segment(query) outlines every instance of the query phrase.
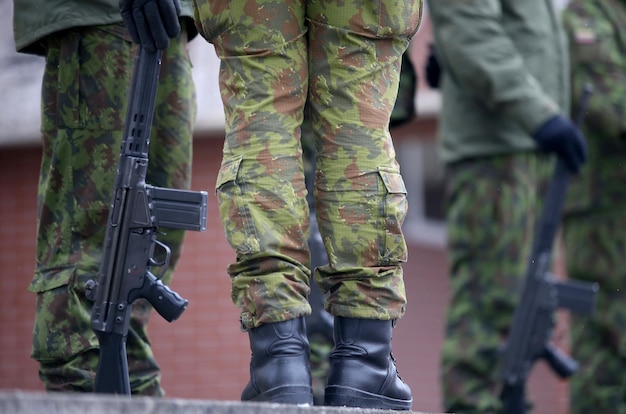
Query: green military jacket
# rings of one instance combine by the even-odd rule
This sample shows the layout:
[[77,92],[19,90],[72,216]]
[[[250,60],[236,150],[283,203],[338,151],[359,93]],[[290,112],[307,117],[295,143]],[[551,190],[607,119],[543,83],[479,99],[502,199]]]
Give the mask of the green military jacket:
[[[71,27],[102,25],[122,22],[118,0],[75,0],[71,1],[61,0],[14,0],[14,9],[13,22],[15,45],[18,52],[41,54],[43,53],[38,41],[51,34]],[[193,12],[191,0],[181,0],[181,16],[193,18]]]
[[433,26],[437,55],[443,67],[442,90],[443,104],[440,116],[439,141],[443,161],[448,163],[474,157],[503,154],[535,149],[535,145],[530,135],[555,114],[568,111],[569,99],[568,51],[563,29],[552,0],[430,0],[428,5]]

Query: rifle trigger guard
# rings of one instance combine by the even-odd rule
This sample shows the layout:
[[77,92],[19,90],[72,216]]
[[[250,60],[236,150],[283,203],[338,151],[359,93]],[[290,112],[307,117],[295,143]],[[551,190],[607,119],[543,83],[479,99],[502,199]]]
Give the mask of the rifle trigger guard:
[[155,244],[162,249],[163,249],[165,257],[161,262],[157,261],[153,256],[149,260],[151,266],[155,266],[161,268],[161,272],[160,272],[154,276],[159,280],[163,278],[168,269],[171,255],[171,249],[166,245],[158,240],[154,240]]

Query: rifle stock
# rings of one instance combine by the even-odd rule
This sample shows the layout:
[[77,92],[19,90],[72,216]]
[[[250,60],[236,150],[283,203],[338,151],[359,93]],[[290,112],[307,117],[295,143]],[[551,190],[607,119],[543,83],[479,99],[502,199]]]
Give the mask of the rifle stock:
[[[172,323],[187,309],[188,302],[161,282],[160,278],[151,273],[151,267],[161,267],[164,274],[170,261],[170,248],[157,240],[159,227],[187,230],[204,231],[206,227],[207,192],[154,187],[145,183],[148,166],[148,151],[162,51],[150,53],[140,48],[136,58],[129,98],[128,111],[106,231],[102,258],[97,282],[89,281],[86,287],[88,297],[94,301],[91,316],[92,327],[98,338],[100,347],[94,390],[99,393],[130,394],[126,342],[133,302],[140,298],[146,299],[164,319]],[[164,259],[159,261],[154,257],[157,249],[162,251]]]
[[130,385],[128,377],[128,365],[126,353],[126,335],[115,333],[103,334],[98,332],[98,337],[100,349],[105,349],[107,352],[100,352],[94,387],[94,391],[98,393],[117,394],[130,395]]

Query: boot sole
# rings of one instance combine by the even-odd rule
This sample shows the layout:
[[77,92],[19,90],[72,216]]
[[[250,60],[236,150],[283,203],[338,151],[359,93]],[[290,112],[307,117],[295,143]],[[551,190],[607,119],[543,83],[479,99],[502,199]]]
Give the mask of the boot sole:
[[282,403],[296,405],[313,405],[313,399],[312,390],[310,387],[302,386],[281,386],[266,391],[246,401]]
[[325,390],[325,405],[330,406],[340,406],[377,409],[410,411],[412,408],[412,400],[401,400],[388,397],[381,395],[375,394],[352,388],[343,386],[328,386]]

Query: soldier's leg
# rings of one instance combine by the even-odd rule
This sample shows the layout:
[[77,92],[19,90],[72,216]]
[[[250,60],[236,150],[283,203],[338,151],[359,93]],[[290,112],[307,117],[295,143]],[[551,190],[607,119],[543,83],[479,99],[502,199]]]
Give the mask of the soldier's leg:
[[237,255],[237,261],[228,268],[232,281],[232,297],[235,304],[242,309],[241,320],[244,328],[257,327],[263,323],[283,321],[310,314],[310,307],[307,300],[309,289],[309,254],[307,244],[309,212],[306,200],[300,133],[307,87],[306,46],[302,1],[264,1],[262,13],[246,8],[246,0],[236,0],[223,5],[223,11],[205,1],[196,9],[202,35],[213,43],[221,63],[219,79],[222,98],[225,103],[226,136],[223,159],[216,185],[220,211],[227,238]]
[[204,1],[196,10],[201,32],[213,44],[221,60],[220,87],[226,115],[226,138],[223,158],[216,186],[221,217],[227,238],[236,253],[236,262],[228,267],[232,282],[232,300],[241,310],[241,324],[248,332],[252,353],[249,382],[242,393],[242,400],[268,401],[297,404],[312,404],[311,375],[308,362],[309,348],[304,318],[311,310],[308,300],[310,271],[307,241],[309,225],[309,211],[306,200],[300,133],[307,87],[306,46],[303,1],[265,0],[260,8],[253,7],[256,3],[243,0],[235,0],[218,5]]
[[[319,269],[316,279],[325,292],[331,291],[327,308],[334,315],[358,318],[389,320],[400,318],[404,312],[405,300],[401,265],[406,259],[406,246],[401,228],[406,211],[406,192],[388,128],[390,116],[397,95],[401,58],[419,21],[420,2],[388,2],[386,12],[381,12],[370,2],[356,2],[352,11],[332,1],[320,1],[309,7],[309,57],[311,121],[317,141],[316,213],[330,264]],[[359,13],[379,23],[365,21],[361,27],[350,18]],[[387,18],[396,22],[380,29],[383,33],[375,32]],[[326,20],[315,21],[320,16],[327,16]],[[345,64],[354,58],[354,65]]]
[[564,244],[566,249],[567,273],[570,278],[600,283],[597,306],[593,316],[571,316],[572,356],[579,362],[579,370],[570,378],[571,413],[576,414],[595,412],[611,414],[626,414],[626,293],[624,289],[626,285],[626,234],[623,230],[626,226],[626,216],[623,209],[618,207],[612,211],[603,210],[589,211],[567,217],[564,223]]
[[[330,370],[325,395],[325,404],[394,409],[410,409],[412,401],[410,389],[398,376],[391,355],[391,322],[404,314],[406,301],[401,264],[406,261],[406,246],[401,228],[406,212],[406,193],[388,129],[391,113],[398,90],[400,61],[420,20],[420,2],[353,2],[348,5],[329,1],[317,1],[308,5],[309,29],[309,97],[312,125],[317,138],[316,213],[330,264],[318,268],[315,277],[324,292],[329,292],[326,309],[334,315],[335,347],[330,356]],[[373,367],[383,367],[382,372]]]
[[[64,32],[48,39],[42,98],[44,103],[42,115],[43,153],[38,194],[37,272],[29,289],[38,295],[33,338],[32,357],[40,362],[40,376],[50,391],[91,391],[98,358],[98,342],[91,328],[90,319],[91,303],[85,298],[84,285],[88,279],[97,279],[106,222],[126,111],[128,88],[131,76],[134,50],[123,26],[119,24]],[[161,395],[158,367],[155,362],[145,333],[148,310],[140,302],[133,312],[128,339],[129,368],[133,393]],[[188,166],[168,166],[179,176],[171,182],[184,186],[189,177],[182,179]],[[180,234],[170,240],[175,263],[182,238]]]
[[480,413],[498,413],[502,410],[499,398],[501,382],[498,377],[500,353],[513,315],[524,274],[529,253],[538,200],[537,187],[537,159],[528,153],[512,156],[492,157],[465,161],[448,166],[447,199],[447,214],[450,298],[447,311],[445,337],[441,358],[441,380],[444,408],[447,412]]

